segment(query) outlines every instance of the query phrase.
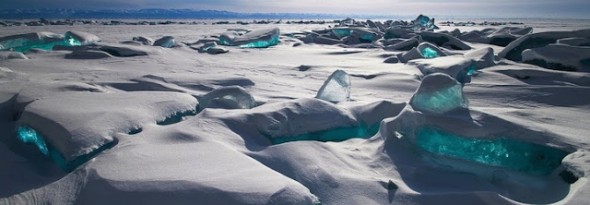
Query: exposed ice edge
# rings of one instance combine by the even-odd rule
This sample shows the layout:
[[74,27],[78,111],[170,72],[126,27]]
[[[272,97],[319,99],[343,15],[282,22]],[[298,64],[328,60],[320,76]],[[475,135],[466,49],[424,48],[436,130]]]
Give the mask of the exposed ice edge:
[[[511,136],[520,137],[522,136],[517,136],[518,134],[527,133],[532,132],[530,133],[541,134],[538,136],[534,136],[525,140],[530,141],[534,141],[538,144],[537,140],[541,139],[539,144],[544,144],[564,149],[568,151],[573,151],[570,145],[568,145],[564,142],[565,143],[556,143],[553,139],[552,133],[550,131],[544,132],[536,130],[529,125],[525,125],[509,122],[506,120],[501,119],[499,120],[492,116],[488,116],[485,112],[481,112],[477,110],[467,109],[463,109],[462,110],[463,106],[455,107],[460,109],[452,109],[444,112],[443,111],[444,115],[440,115],[437,113],[428,113],[423,110],[420,112],[420,108],[413,106],[410,101],[410,104],[406,109],[412,111],[413,114],[421,116],[423,118],[417,117],[413,120],[403,119],[398,119],[401,121],[418,121],[426,119],[426,121],[431,122],[435,122],[437,126],[443,127],[446,131],[451,130],[461,130],[456,133],[452,132],[455,134],[465,136],[476,136],[480,135],[482,130],[479,124],[474,125],[477,128],[470,129],[466,131],[458,128],[454,125],[450,125],[440,122],[442,121],[455,122],[459,122],[462,117],[468,118],[460,112],[466,112],[477,113],[476,117],[473,122],[473,125],[478,120],[489,118],[493,120],[482,120],[494,125],[493,121],[494,122],[500,122],[504,123],[511,124],[510,128],[515,128],[516,131],[506,128],[502,128],[499,130],[505,130],[506,133],[500,133],[497,135],[507,134],[511,134],[512,131],[517,133]],[[481,175],[485,178],[490,180],[494,183],[505,181],[504,177],[506,173],[500,172],[500,174],[494,173],[486,169],[490,167],[486,166],[479,166],[471,164],[467,164],[467,165],[463,162],[450,160],[453,168],[460,170],[467,170],[468,173],[471,168],[478,170],[479,171],[471,171]],[[284,112],[283,110],[270,112],[266,114],[269,115],[279,113],[287,113],[288,118],[292,119],[297,118],[299,114],[304,115],[310,113],[300,113],[298,106],[301,106],[307,102],[304,103],[296,102],[293,109],[286,109]],[[216,118],[216,114],[223,113],[230,115],[233,111],[228,112],[224,110],[209,110],[204,112],[202,116],[212,115],[211,119],[212,118]],[[292,136],[293,133],[300,134],[306,132],[310,132],[319,131],[322,129],[314,130],[302,130],[300,129],[301,133],[297,132],[277,132],[276,137]],[[253,116],[260,114],[262,114],[258,111],[265,110],[266,106],[255,109],[257,111],[247,110],[241,110],[235,111],[235,114],[238,115],[237,113],[248,113]],[[568,163],[573,157],[576,153],[569,155],[564,160],[565,164],[558,169],[568,166],[572,166],[577,163],[579,164],[584,162]],[[268,133],[272,133],[273,129],[264,130],[265,126],[259,126],[257,123],[257,127],[262,127],[262,130],[256,129],[266,137],[271,136],[273,135],[268,135]],[[392,143],[385,146],[392,146],[397,142],[395,138],[387,138],[397,134],[395,133],[392,134],[394,135],[386,136],[385,143]],[[234,116],[229,119],[224,119],[226,123],[230,124],[236,121],[241,122],[240,116]],[[578,169],[574,168],[566,168],[572,170],[576,172],[576,176],[583,176],[583,172],[582,169]],[[388,107],[387,103],[383,102],[381,103],[375,103],[380,106],[385,104],[388,109],[396,110],[399,106],[390,106]],[[433,157],[434,164],[440,163],[444,166],[446,166],[440,162],[448,159],[444,158],[440,159],[440,158]],[[498,130],[494,130],[490,127],[481,126],[485,127],[484,131],[489,131],[494,136]],[[523,201],[533,203],[533,201],[528,201],[517,196],[504,196],[513,199],[519,199],[519,201]],[[285,124],[279,119],[284,119],[276,116],[269,117],[278,121],[279,127],[281,127],[280,123],[281,124]],[[531,184],[536,181],[532,181],[521,180],[514,183],[518,183],[528,185],[527,182]],[[358,124],[360,118],[354,114],[352,118],[357,121],[352,123],[353,126]],[[346,126],[350,125],[345,123],[339,124],[337,123],[333,128],[339,128],[338,126]],[[429,76],[442,75],[440,74],[434,74],[426,75],[428,73],[424,72],[425,76],[424,79],[425,79]],[[328,105],[332,104],[320,101],[322,104],[322,106],[327,106],[329,111]],[[556,178],[558,179],[555,173],[552,173],[551,178],[552,180]],[[347,115],[348,109],[343,109],[344,114],[342,115]],[[246,132],[236,131],[236,134],[239,135]],[[253,125],[245,122],[244,127]],[[466,53],[463,57],[471,59]],[[341,116],[337,110],[337,119]],[[388,151],[392,151],[392,147],[386,148]],[[386,123],[391,119],[387,119],[382,123]],[[411,126],[417,125],[424,125],[422,124],[411,124],[410,122]],[[319,101],[314,99],[308,99],[311,101]],[[355,109],[361,109],[360,107],[365,107],[363,106],[359,106]],[[466,122],[465,124],[471,125],[470,122]],[[397,112],[393,112],[394,114],[389,116],[394,116]],[[377,133],[383,137],[383,133]],[[528,186],[520,186],[526,189]],[[512,193],[515,190],[509,188]],[[341,107],[336,106],[337,109],[341,109]],[[513,173],[507,174],[511,176],[515,173]],[[377,122],[381,122],[381,119],[378,119]],[[439,167],[434,167],[437,171]],[[97,178],[102,177],[97,174]],[[461,57],[460,55],[452,57]],[[350,108],[350,110],[354,110],[355,108]],[[406,112],[405,109],[402,113],[402,114]],[[559,187],[555,189],[563,188],[564,187]],[[267,130],[271,130],[271,132],[267,132]],[[480,173],[479,170],[484,170]],[[410,133],[417,133],[417,131]],[[425,166],[432,166],[432,164]],[[430,60],[436,60],[435,58]],[[379,107],[376,104],[375,107]],[[403,115],[408,117],[409,115]],[[420,120],[414,120],[418,118]],[[488,135],[483,137],[489,137]],[[422,60],[427,61],[428,59]],[[475,63],[470,61],[472,64]],[[172,128],[166,128],[169,129],[174,129]],[[523,50],[523,55],[525,53]],[[490,56],[486,54],[485,56]],[[219,148],[223,150],[220,146]],[[331,128],[326,128],[329,129],[333,129]],[[288,104],[293,102],[289,102]],[[321,112],[322,110],[318,111]],[[414,126],[419,127],[421,126]]]
[[[426,16],[420,15],[411,22],[398,21],[385,23],[369,21],[361,23],[352,19],[346,19],[334,28],[309,32],[304,36],[298,36],[287,34],[292,39],[297,39],[304,43],[338,44],[356,47],[379,48],[397,50],[415,49],[386,61],[391,63],[400,62],[405,63],[412,59],[425,58],[432,58],[449,55],[455,55],[450,52],[442,52],[438,47],[456,50],[469,50],[473,47],[461,41],[488,43],[506,46],[497,56],[536,65],[550,69],[588,72],[590,68],[590,60],[587,56],[588,51],[582,49],[577,52],[572,52],[576,57],[563,60],[563,55],[557,54],[560,46],[546,46],[555,43],[567,49],[578,49],[577,46],[584,46],[590,36],[588,30],[582,30],[570,32],[551,32],[533,33],[530,27],[520,28],[506,27],[498,30],[490,29],[462,33],[458,30],[450,32],[431,32],[437,28],[434,24],[434,20]],[[65,56],[71,59],[93,59],[108,58],[113,56],[126,57],[148,55],[148,53],[139,49],[122,46],[102,46],[93,44],[101,40],[93,34],[76,31],[68,31],[64,36],[47,32],[42,32],[8,36],[0,38],[0,50],[14,49],[21,52],[25,52],[33,48],[49,50],[59,48],[86,45],[92,45],[73,49],[71,54]],[[250,31],[234,30],[221,34],[218,38],[202,39],[194,43],[183,43],[194,49],[211,54],[220,54],[230,52],[227,48],[215,45],[237,46],[243,48],[264,48],[277,45],[281,34],[279,28],[268,28]],[[159,46],[168,48],[184,46],[175,41],[173,36],[165,36],[154,41],[149,38],[139,36],[130,41],[124,43]],[[24,54],[3,52],[0,59],[27,58]],[[428,48],[422,48],[414,44],[428,42],[435,45]],[[483,66],[491,63],[478,63],[478,70]],[[394,38],[405,38],[401,43]],[[395,43],[387,43],[393,38]],[[567,40],[572,37],[578,40]],[[294,47],[302,43],[294,43]],[[520,55],[526,55],[525,59]]]
[[[390,131],[392,124],[388,124],[392,117],[398,115],[396,118],[402,121],[417,121],[409,119],[412,117],[403,117],[407,111],[402,111],[405,104],[397,105],[383,101],[369,106],[365,105],[357,107],[349,108],[348,110],[337,107],[330,103],[315,99],[300,99],[284,103],[279,103],[267,104],[253,109],[237,110],[234,112],[228,112],[220,110],[206,110],[196,118],[207,118],[216,119],[229,124],[242,123],[242,126],[234,126],[240,129],[250,127],[253,123],[262,136],[275,137],[282,137],[295,135],[303,133],[349,126],[354,126],[360,123],[380,123],[386,125]],[[385,138],[386,145],[395,134],[385,132],[383,127],[378,135]],[[477,173],[494,180],[493,174],[484,171],[480,174],[478,170]],[[105,176],[101,175],[99,178],[91,177],[92,181],[101,182]],[[472,164],[467,165],[459,163],[455,168],[459,168],[472,167]],[[418,118],[420,119],[433,122],[437,121],[428,117]],[[242,130],[231,130],[236,133],[249,133]],[[430,78],[434,76],[447,76],[442,74],[434,74],[426,77]],[[474,165],[478,169],[485,170],[485,167],[481,167]],[[523,182],[514,182],[518,184],[526,182],[526,176]],[[101,183],[93,185],[89,184],[88,186],[97,186]],[[454,80],[448,76],[445,78]],[[88,168],[82,168],[79,172]],[[376,118],[375,115],[382,115]],[[385,121],[381,122],[382,119],[386,119]],[[366,107],[370,107],[367,111]],[[217,147],[211,145],[206,146]]]
[[[85,93],[67,94],[36,100],[25,106],[17,124],[29,126],[37,131],[40,135],[44,136],[50,150],[56,151],[63,160],[60,165],[66,170],[70,170],[76,167],[77,163],[71,164],[76,160],[103,147],[116,142],[115,134],[120,133],[126,133],[157,121],[161,121],[179,112],[194,111],[198,103],[196,99],[186,94],[158,92],[136,92],[132,93],[119,93],[115,94],[105,93]],[[98,127],[94,125],[102,125],[107,127]],[[103,110],[100,112],[96,109]],[[152,98],[158,96],[160,98]]]

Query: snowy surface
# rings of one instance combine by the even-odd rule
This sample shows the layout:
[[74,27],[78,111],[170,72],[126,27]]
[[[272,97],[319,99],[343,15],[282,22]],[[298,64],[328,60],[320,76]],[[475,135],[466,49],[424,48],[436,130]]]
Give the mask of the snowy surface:
[[[28,59],[0,56],[0,204],[347,204],[590,204],[590,141],[587,130],[590,120],[590,84],[590,73],[554,70],[497,57],[504,47],[478,42],[464,42],[452,37],[430,45],[443,56],[425,60],[418,49],[409,50],[383,49],[387,45],[381,40],[353,45],[309,43],[296,39],[314,30],[327,29],[328,25],[294,24],[251,25],[90,26],[86,25],[0,28],[0,36],[46,31],[60,34],[72,30],[95,34],[102,42],[95,45],[50,51],[35,50],[25,54]],[[456,135],[488,140],[501,137],[568,153],[559,166],[545,175],[534,175],[510,169],[434,154],[420,148],[414,139],[422,127],[434,127]],[[474,64],[477,68],[464,85],[454,82],[453,86],[461,86],[466,103],[442,113],[423,112],[409,103],[420,86],[435,90],[437,84],[420,85],[426,73],[466,73],[465,66]],[[230,52],[214,55],[201,53],[184,44],[221,35],[229,29],[271,29],[280,28],[281,37],[278,45],[260,49],[225,47]],[[65,170],[30,144],[24,144],[16,138],[16,126],[26,124],[42,133],[48,143],[68,161],[83,157],[78,166]],[[345,71],[350,79],[350,98],[337,104],[314,98],[328,77],[338,69]],[[343,131],[360,131],[352,139],[328,140],[339,136],[329,136],[323,140],[285,140],[275,144],[277,138],[296,138],[309,133],[337,134]],[[120,44],[138,36],[159,39],[165,36],[173,36],[177,45],[170,48],[137,44]],[[568,53],[553,54],[557,49],[533,50],[521,54],[546,59]],[[409,54],[413,62],[384,63],[385,59]],[[572,36],[565,32],[550,36],[556,40],[575,37],[587,38],[585,31]],[[585,51],[565,59],[581,60],[590,58]],[[374,132],[360,132],[374,125],[379,126]],[[95,151],[99,152],[87,159],[85,154]],[[402,42],[417,35],[410,35],[398,40]],[[553,28],[543,24],[542,31]],[[440,27],[451,32],[456,28]]]

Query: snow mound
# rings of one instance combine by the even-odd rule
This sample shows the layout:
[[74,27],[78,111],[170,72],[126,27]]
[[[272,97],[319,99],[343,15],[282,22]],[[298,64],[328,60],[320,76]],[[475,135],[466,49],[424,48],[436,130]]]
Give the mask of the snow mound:
[[34,101],[26,106],[17,123],[31,127],[43,136],[48,145],[58,153],[64,160],[60,165],[66,170],[70,170],[82,163],[76,160],[104,147],[116,142],[113,136],[117,133],[126,133],[151,123],[162,120],[176,113],[196,109],[197,100],[190,95],[167,92],[135,92],[131,93],[74,93],[48,97]]
[[119,57],[128,57],[143,56],[148,55],[148,51],[144,49],[135,46],[117,45],[97,45],[99,46],[86,47],[90,50],[98,50],[106,52],[111,55]]
[[487,48],[483,48],[469,51],[464,54],[464,57],[471,59],[475,61],[475,65],[477,69],[478,70],[496,65],[495,61],[494,60],[494,53],[492,48],[488,47]]
[[390,45],[384,47],[384,50],[402,50],[406,51],[418,46],[419,44],[419,42],[417,38],[409,38],[411,39],[404,40],[400,42]]
[[[369,138],[377,133],[379,129],[379,124],[383,119],[397,115],[404,107],[405,103],[398,104],[385,101],[376,102],[371,104],[354,106],[347,109],[340,108],[328,102],[311,98],[313,99],[299,99],[282,103],[273,103],[265,104],[250,110],[243,110],[238,113],[219,110],[205,110],[198,115],[202,119],[209,118],[216,119],[220,119],[225,123],[239,130],[233,130],[237,133],[250,133],[254,132],[267,139],[273,144],[278,144],[295,141],[342,141],[354,138]],[[252,133],[246,136],[252,136]]]
[[513,41],[523,36],[532,32],[532,27],[502,27],[504,28],[496,29],[492,28],[488,28],[481,30],[476,30],[468,32],[461,33],[458,37],[460,39],[468,42],[483,43],[501,46],[506,46]]
[[445,33],[438,33],[432,32],[424,31],[417,34],[423,39],[421,40],[435,44],[438,46],[447,48],[455,50],[470,50],[471,46],[468,45],[455,37]]
[[21,52],[4,51],[0,51],[0,60],[18,59],[29,59],[28,57]]
[[459,56],[446,56],[442,57],[429,59],[419,59],[413,60],[408,62],[408,65],[416,65],[425,76],[432,73],[443,73],[448,75],[463,84],[471,82],[471,74],[476,71],[476,66],[473,60]]
[[176,46],[176,42],[174,37],[170,36],[165,36],[163,37],[158,39],[154,41],[153,46],[158,46],[166,48],[171,48],[175,46]]
[[590,47],[590,38],[583,38],[577,37],[573,37],[571,38],[565,38],[557,40],[557,44],[563,44],[573,46],[581,46]]
[[556,70],[575,71],[590,72],[590,47],[586,47],[572,46],[560,44],[551,44],[546,46],[537,48],[527,49],[522,52],[522,62],[532,64],[547,68]]
[[[270,139],[291,136],[332,129],[342,127],[353,127],[358,124],[351,113],[337,107],[333,104],[319,99],[309,98],[311,99],[299,99],[282,103],[271,103],[248,110],[244,110],[242,114],[238,113],[228,113],[224,116],[217,116],[227,121],[240,122],[246,124],[253,125],[261,134],[270,138]],[[201,113],[201,115],[216,115],[215,111],[211,110],[210,111]]]
[[522,52],[527,49],[537,48],[542,47],[555,43],[560,39],[576,37],[579,38],[590,38],[590,29],[584,29],[586,30],[568,31],[561,31],[543,32],[530,34],[523,36],[507,45],[498,55],[500,57],[515,61],[522,61]]
[[150,46],[154,44],[154,40],[148,37],[141,36],[137,36],[132,38],[133,41],[139,42],[144,45],[150,45]]
[[[88,168],[85,185],[81,189],[76,202],[82,204],[164,204],[172,202],[176,204],[192,204],[196,202],[207,204],[291,204],[295,205],[314,204],[318,203],[318,199],[307,188],[295,181],[265,166],[259,162],[220,143],[203,141],[198,143],[187,143],[167,145],[149,144],[138,146],[128,146],[117,148],[116,153],[108,153],[96,159]],[[162,138],[173,137],[173,134],[163,134]],[[173,170],[174,174],[169,173]]]
[[65,55],[65,58],[68,59],[101,59],[106,58],[113,57],[112,55],[104,51],[96,50],[73,50],[72,53],[68,54]]

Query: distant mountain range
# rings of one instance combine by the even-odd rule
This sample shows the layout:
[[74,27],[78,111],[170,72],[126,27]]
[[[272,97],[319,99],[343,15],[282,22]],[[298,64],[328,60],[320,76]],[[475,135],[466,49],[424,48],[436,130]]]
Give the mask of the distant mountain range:
[[344,18],[348,17],[355,18],[387,18],[387,16],[371,15],[353,15],[331,14],[318,14],[296,13],[240,13],[227,11],[209,10],[175,9],[145,9],[133,10],[129,9],[113,10],[94,10],[72,9],[12,9],[10,10],[0,10],[0,19],[36,19],[40,18],[53,19],[140,19],[315,19],[338,18]]

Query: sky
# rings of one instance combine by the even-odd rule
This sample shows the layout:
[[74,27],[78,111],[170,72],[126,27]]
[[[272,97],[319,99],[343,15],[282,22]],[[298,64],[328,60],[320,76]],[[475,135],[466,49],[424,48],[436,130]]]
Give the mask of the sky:
[[434,15],[461,16],[506,17],[586,18],[590,18],[590,0],[447,0],[322,0],[0,0],[0,9],[47,8],[101,9],[127,9],[160,8],[194,9],[199,10],[223,10],[248,13],[325,13],[348,14],[397,15],[413,15],[417,14]]

